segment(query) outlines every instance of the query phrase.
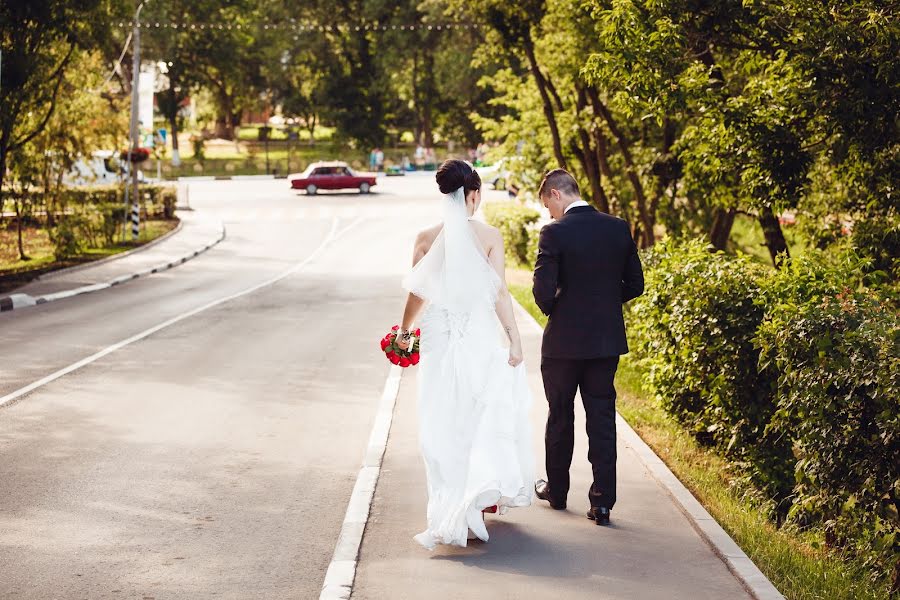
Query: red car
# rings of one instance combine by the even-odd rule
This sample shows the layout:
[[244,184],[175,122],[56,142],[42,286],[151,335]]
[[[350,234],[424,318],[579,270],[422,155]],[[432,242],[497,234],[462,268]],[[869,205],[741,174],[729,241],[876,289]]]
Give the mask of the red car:
[[362,193],[368,193],[372,186],[376,186],[376,175],[372,173],[355,173],[345,162],[320,162],[312,163],[303,173],[290,175],[289,180],[293,189],[305,189],[308,195],[314,195],[320,190],[357,189]]

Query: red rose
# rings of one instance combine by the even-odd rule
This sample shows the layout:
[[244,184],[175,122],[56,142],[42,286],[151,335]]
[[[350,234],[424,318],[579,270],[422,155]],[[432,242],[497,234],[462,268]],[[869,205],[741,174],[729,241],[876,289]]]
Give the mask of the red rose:
[[390,345],[390,341],[386,339],[382,339],[380,344],[381,346],[382,351],[383,351]]
[[397,331],[399,330],[399,326],[397,325],[396,325],[392,327],[392,331]]
[[399,360],[399,366],[404,368],[409,367],[411,363],[409,359],[405,357],[404,357]]
[[420,357],[419,353],[413,353],[410,357],[410,361],[412,365],[416,365],[419,363]]
[[388,355],[389,361],[395,365],[399,364],[401,362],[401,358],[393,352]]
[[414,333],[415,333],[415,336],[418,337],[421,335],[421,330],[418,328],[417,328]]

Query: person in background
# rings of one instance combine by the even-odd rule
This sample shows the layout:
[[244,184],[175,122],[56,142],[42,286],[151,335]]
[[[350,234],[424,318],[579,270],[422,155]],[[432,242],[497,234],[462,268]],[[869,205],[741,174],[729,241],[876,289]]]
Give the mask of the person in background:
[[420,144],[416,146],[415,155],[415,161],[417,166],[421,168],[425,162],[425,148]]
[[375,167],[378,172],[383,171],[384,161],[384,152],[379,148],[375,148]]

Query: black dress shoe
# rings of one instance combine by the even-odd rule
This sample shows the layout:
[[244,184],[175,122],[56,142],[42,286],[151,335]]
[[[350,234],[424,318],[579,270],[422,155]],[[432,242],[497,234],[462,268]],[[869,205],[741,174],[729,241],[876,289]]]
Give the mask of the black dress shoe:
[[610,509],[603,507],[592,507],[587,513],[587,517],[592,520],[598,525],[608,525],[610,522]]
[[566,510],[566,505],[565,500],[561,502],[553,499],[550,495],[549,485],[547,481],[542,479],[540,479],[535,482],[534,490],[537,497],[542,500],[548,501],[551,507],[556,510]]

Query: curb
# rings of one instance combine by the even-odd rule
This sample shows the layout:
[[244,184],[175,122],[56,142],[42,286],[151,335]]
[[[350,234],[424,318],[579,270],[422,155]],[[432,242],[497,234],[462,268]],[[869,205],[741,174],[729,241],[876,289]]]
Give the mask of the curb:
[[348,600],[352,595],[361,546],[370,515],[392,424],[394,411],[399,393],[403,369],[397,366],[392,366],[387,377],[370,435],[367,449],[350,497],[344,519],[331,561],[326,572],[319,600]]
[[656,481],[663,487],[700,536],[726,565],[729,570],[755,600],[785,600],[783,596],[685,486],[677,478],[667,466],[617,412],[616,417],[617,427],[624,440],[635,452]]
[[[38,305],[83,294],[110,288],[141,277],[160,272],[176,267],[205,252],[225,239],[226,233],[224,224],[220,224],[220,231],[215,239],[199,248],[182,256],[139,272],[123,275],[106,282],[94,284],[36,297],[25,294],[13,294],[0,298],[0,312],[6,312],[25,307]],[[109,258],[113,259],[123,257],[126,253]],[[92,266],[100,262],[82,266],[78,267]],[[174,234],[174,231],[166,235]]]
[[[751,560],[667,466],[641,438],[617,411],[616,415],[617,433],[621,435],[624,442],[634,450],[641,462],[653,477],[673,500],[698,534],[724,563],[728,569],[755,600],[785,600],[783,596]],[[543,332],[543,328],[513,297],[513,302],[532,326]]]
[[198,176],[181,176],[171,179],[169,181],[188,182],[217,181],[244,180],[242,181],[263,180],[286,179],[288,175],[270,175],[220,175]]
[[51,280],[61,275],[77,272],[85,269],[104,264],[135,254],[148,249],[160,243],[179,232],[183,227],[183,221],[179,220],[178,225],[174,229],[151,241],[143,245],[133,249],[98,260],[53,271],[44,274],[36,278],[36,281],[44,281]]

